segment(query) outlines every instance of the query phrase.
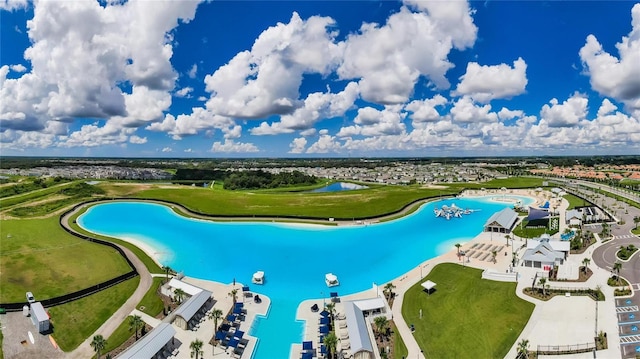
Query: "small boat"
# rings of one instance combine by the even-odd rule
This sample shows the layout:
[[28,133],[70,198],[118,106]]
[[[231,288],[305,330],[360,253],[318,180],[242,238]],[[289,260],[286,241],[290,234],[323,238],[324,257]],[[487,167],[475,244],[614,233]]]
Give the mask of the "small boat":
[[252,283],[256,284],[260,284],[260,285],[264,284],[264,272],[262,271],[258,271],[254,273],[252,279]]
[[331,273],[327,273],[325,276],[325,282],[328,287],[338,286],[339,284],[339,282],[337,276]]

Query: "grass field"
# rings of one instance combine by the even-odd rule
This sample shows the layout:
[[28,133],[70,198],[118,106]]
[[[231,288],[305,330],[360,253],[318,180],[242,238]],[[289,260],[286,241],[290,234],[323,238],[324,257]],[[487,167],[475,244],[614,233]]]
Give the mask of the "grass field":
[[[137,307],[141,311],[153,317],[161,313],[164,307],[164,304],[157,293],[159,288],[165,279],[160,277],[154,277],[151,287],[140,302]],[[144,309],[141,308],[144,307]]]
[[140,278],[136,277],[87,297],[65,304],[49,308],[48,310],[51,316],[51,321],[53,325],[53,336],[62,350],[66,352],[73,350],[100,327],[133,293],[138,286]]
[[567,210],[570,210],[579,207],[585,206],[590,204],[590,203],[578,197],[571,194],[567,194],[562,197],[567,200],[569,203]]
[[79,183],[79,181],[72,182],[64,183],[53,186],[24,193],[10,197],[0,199],[0,209],[4,209],[11,206],[24,203],[30,201],[44,197],[58,192],[63,189],[73,186],[75,184]]
[[248,191],[236,191],[214,190],[199,188],[153,189],[141,191],[135,196],[141,198],[166,200],[182,204],[189,209],[194,211],[208,214],[246,216],[260,215],[265,216],[295,216],[321,218],[364,218],[382,215],[400,210],[409,203],[424,198],[448,194],[457,194],[458,190],[440,190],[419,188],[415,187],[390,186],[361,190],[330,193],[291,193]]
[[107,340],[107,344],[102,351],[103,354],[107,353],[117,348],[125,342],[135,334],[133,330],[130,328],[129,321],[130,315],[120,324]]
[[[436,283],[436,291],[427,296],[419,282],[406,292],[403,303],[402,313],[406,322],[415,326],[414,337],[427,358],[503,358],[515,342],[528,320],[534,308],[534,304],[524,301],[515,295],[516,283],[499,282],[481,279],[481,270],[452,264],[441,264],[436,266],[424,280],[429,279]],[[423,313],[422,320],[418,316],[421,308]]]
[[3,274],[0,278],[0,302],[19,302],[25,300],[25,291],[32,291],[37,299],[44,299],[61,295],[85,288],[128,272],[130,268],[124,258],[112,248],[82,240],[68,234],[60,226],[56,217],[41,219],[3,220],[0,226],[0,236],[2,243],[2,250],[0,254],[0,270]]

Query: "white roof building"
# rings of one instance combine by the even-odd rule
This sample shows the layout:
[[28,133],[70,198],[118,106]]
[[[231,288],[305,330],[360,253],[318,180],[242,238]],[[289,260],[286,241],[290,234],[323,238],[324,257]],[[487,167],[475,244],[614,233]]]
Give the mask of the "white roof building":
[[162,323],[152,330],[126,350],[116,357],[119,359],[150,359],[155,357],[157,353],[163,350],[176,333],[175,329],[168,323]]

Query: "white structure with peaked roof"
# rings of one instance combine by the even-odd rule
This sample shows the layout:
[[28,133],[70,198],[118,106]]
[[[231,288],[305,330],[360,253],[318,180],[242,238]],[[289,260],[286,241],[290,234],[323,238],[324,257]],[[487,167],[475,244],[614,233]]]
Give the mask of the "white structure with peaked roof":
[[563,241],[551,240],[551,238],[548,234],[544,234],[537,239],[530,239],[527,244],[527,249],[524,254],[522,260],[525,267],[541,268],[546,270],[550,270],[554,266],[562,265],[567,257],[570,250],[570,241]]
[[484,231],[488,232],[509,233],[514,226],[518,219],[518,213],[511,208],[505,208],[500,211],[493,214],[487,221],[484,226]]
[[370,336],[369,330],[363,312],[358,307],[355,302],[345,302],[344,307],[351,352],[354,359],[374,359],[374,351]]
[[119,359],[149,359],[153,358],[165,348],[176,333],[175,329],[168,323],[161,323],[126,350],[116,357]]

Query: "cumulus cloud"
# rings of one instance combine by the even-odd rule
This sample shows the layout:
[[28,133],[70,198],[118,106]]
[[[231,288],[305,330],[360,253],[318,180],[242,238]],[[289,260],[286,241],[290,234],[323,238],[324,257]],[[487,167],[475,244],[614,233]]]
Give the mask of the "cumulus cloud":
[[230,118],[218,115],[202,107],[192,108],[192,114],[181,114],[176,117],[171,114],[167,114],[161,122],[156,122],[151,124],[146,127],[147,130],[158,132],[165,132],[172,136],[172,139],[179,140],[186,136],[192,136],[204,131],[214,129],[226,129],[235,125],[235,121]]
[[27,70],[25,66],[21,64],[15,64],[9,66],[12,71],[20,73],[26,72],[26,70]]
[[358,97],[359,93],[358,83],[350,82],[343,91],[334,94],[329,92],[325,93],[317,92],[309,94],[302,105],[291,114],[281,116],[280,121],[270,124],[263,122],[258,126],[252,129],[250,134],[257,135],[273,135],[283,133],[291,133],[297,130],[303,131],[309,130],[320,120],[330,118],[343,116],[347,110],[353,107],[355,101]]
[[390,106],[380,110],[370,107],[359,108],[357,116],[354,119],[355,125],[341,128],[337,135],[339,137],[349,137],[358,135],[369,136],[394,135],[402,133],[406,130],[406,125],[401,121],[406,117],[406,113],[400,112],[400,106]]
[[[180,21],[186,22],[194,18],[197,1],[153,3],[133,0],[125,3],[107,3],[104,7],[96,1],[57,2],[45,1],[34,2],[34,17],[27,22],[28,35],[32,45],[24,51],[24,58],[30,62],[31,71],[15,79],[6,79],[6,71],[0,71],[0,123],[2,127],[20,130],[40,130],[46,127],[45,123],[51,120],[72,121],[76,118],[118,118],[117,122],[123,126],[136,126],[142,121],[150,121],[162,117],[162,113],[170,107],[170,92],[177,76],[170,62],[172,50],[170,31],[174,29]],[[124,83],[130,85],[131,92],[124,91],[119,85]]]
[[405,106],[405,110],[412,112],[410,117],[413,121],[413,126],[416,127],[421,123],[437,121],[441,119],[441,115],[435,107],[441,107],[449,101],[439,94],[430,99],[420,100],[414,100]]
[[172,148],[168,147],[163,147],[165,148],[162,148],[161,152],[166,153],[168,153],[173,152]]
[[524,112],[521,110],[511,110],[505,107],[503,107],[498,113],[498,118],[501,120],[507,120],[515,118],[524,116]]
[[305,153],[331,153],[329,152],[339,153],[343,146],[337,141],[336,137],[329,135],[327,131],[324,129],[319,132],[320,135],[317,141],[310,146]]
[[147,137],[140,137],[136,135],[134,135],[129,138],[129,142],[133,144],[143,144],[147,143]]
[[[436,88],[446,88],[450,85],[444,74],[453,66],[447,57],[452,48],[463,49],[472,45],[476,37],[477,29],[473,22],[467,1],[450,2],[434,1],[435,2],[408,1],[409,7],[403,6],[398,13],[392,14],[384,25],[372,24],[363,24],[358,33],[349,35],[344,44],[344,59],[337,72],[342,79],[358,79],[362,96],[365,100],[385,104],[394,104],[406,102],[412,93],[414,87],[420,76],[425,76]],[[453,19],[457,21],[454,27],[451,22]]]
[[205,77],[206,90],[211,93],[211,97],[207,103],[207,107],[224,116],[246,118],[262,118],[274,114],[285,114],[291,112],[296,108],[299,95],[298,91],[304,73],[313,73],[328,74],[336,66],[340,56],[340,47],[333,41],[335,34],[327,31],[327,28],[334,25],[334,20],[328,17],[313,16],[303,21],[297,13],[293,14],[288,24],[279,23],[267,29],[257,38],[250,51],[240,52],[225,65],[221,67],[212,74]]
[[565,127],[569,127],[577,125],[580,121],[586,118],[588,107],[588,99],[584,94],[576,93],[561,104],[554,97],[550,102],[551,106],[548,104],[543,105],[540,113],[541,121],[544,121],[550,128]]
[[579,54],[590,80],[592,88],[601,94],[615,99],[622,102],[635,109],[640,109],[640,53],[640,4],[635,4],[632,9],[632,29],[628,36],[623,36],[622,40],[615,45],[619,54],[619,58],[607,53],[594,35],[588,35],[584,46],[580,49]]
[[470,97],[465,95],[453,104],[454,105],[450,111],[453,118],[456,122],[468,123],[473,122],[495,122],[498,120],[498,116],[495,112],[491,112],[491,107],[489,104],[482,106],[476,105]]
[[289,153],[296,154],[298,154],[303,153],[307,144],[307,139],[303,137],[299,137],[301,138],[295,138],[289,145],[290,149]]
[[26,8],[28,5],[28,0],[0,0],[0,10],[3,10],[12,11]]
[[528,81],[526,75],[527,64],[522,58],[518,58],[513,64],[513,68],[506,64],[501,64],[492,66],[480,65],[475,62],[468,63],[466,73],[459,78],[461,80],[453,94],[457,96],[462,95],[468,95],[474,100],[482,103],[486,103],[494,99],[509,98],[524,93],[526,85]]
[[214,143],[211,149],[212,152],[231,153],[252,153],[259,152],[259,149],[255,145],[251,143],[247,143],[235,142],[231,139],[225,139],[224,143],[218,141]]
[[190,98],[191,96],[191,91],[192,93],[194,89],[191,87],[185,87],[175,92],[175,96],[182,98]]
[[187,73],[188,77],[192,79],[195,79],[197,74],[198,68],[197,64],[193,64],[189,71]]

